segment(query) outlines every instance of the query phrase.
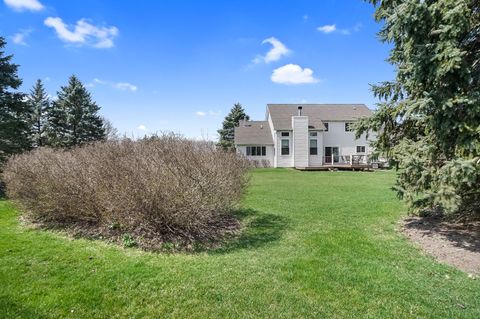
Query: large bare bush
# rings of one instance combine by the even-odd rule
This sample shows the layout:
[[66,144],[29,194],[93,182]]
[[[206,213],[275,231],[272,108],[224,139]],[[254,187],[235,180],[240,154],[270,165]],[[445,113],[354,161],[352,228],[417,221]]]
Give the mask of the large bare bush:
[[160,241],[173,236],[190,239],[199,238],[211,238],[228,218],[229,214],[241,197],[246,185],[249,164],[235,153],[216,150],[211,143],[193,141],[169,134],[136,141],[126,139],[98,143],[68,150],[41,149],[14,157],[6,163],[3,178],[7,186],[7,195],[22,205],[29,217],[44,223],[69,226],[75,225],[94,229],[103,235],[105,229],[120,229],[122,233],[134,234],[141,238],[156,238]]

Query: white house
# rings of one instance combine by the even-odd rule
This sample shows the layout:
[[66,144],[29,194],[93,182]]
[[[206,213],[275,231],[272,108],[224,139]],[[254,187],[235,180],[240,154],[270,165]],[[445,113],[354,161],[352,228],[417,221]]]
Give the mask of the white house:
[[311,167],[365,165],[371,150],[366,137],[362,136],[357,140],[351,128],[351,124],[360,118],[370,116],[372,113],[365,104],[267,104],[265,121],[243,121],[235,129],[235,146],[238,152],[245,155],[248,159],[265,163],[269,166],[280,167],[313,168]]

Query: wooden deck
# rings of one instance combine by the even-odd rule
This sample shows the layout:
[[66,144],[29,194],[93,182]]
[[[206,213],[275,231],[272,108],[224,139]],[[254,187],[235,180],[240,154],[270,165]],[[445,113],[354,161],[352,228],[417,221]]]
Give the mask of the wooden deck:
[[302,167],[295,167],[295,169],[302,171],[319,171],[338,170],[346,170],[357,171],[355,170],[361,171],[370,170],[370,165],[366,164],[329,164],[327,165],[316,166]]

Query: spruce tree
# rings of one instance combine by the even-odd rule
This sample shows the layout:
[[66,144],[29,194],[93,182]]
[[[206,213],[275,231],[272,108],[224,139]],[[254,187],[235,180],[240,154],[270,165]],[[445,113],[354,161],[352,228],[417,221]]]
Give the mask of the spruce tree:
[[373,130],[379,132],[374,147],[389,157],[399,169],[396,188],[399,196],[405,200],[413,213],[438,212],[455,214],[459,216],[480,218],[480,19],[480,0],[396,1],[369,0],[376,6],[375,18],[382,23],[380,39],[393,45],[388,61],[396,67],[396,78],[373,87],[373,93],[381,99],[374,116],[359,122],[357,134]]
[[30,121],[31,134],[32,144],[33,147],[38,147],[45,146],[46,142],[46,131],[47,113],[49,110],[50,104],[50,100],[44,88],[42,81],[39,78],[36,83],[32,89],[28,98],[28,102],[30,109],[31,114]]
[[24,101],[25,95],[16,91],[23,82],[17,75],[18,65],[11,63],[13,55],[6,55],[3,49],[7,43],[4,38],[0,36],[0,167],[9,155],[20,153],[30,148],[30,132],[28,123],[29,113],[28,104]]
[[49,113],[49,125],[48,132],[50,145],[60,147],[69,147],[95,141],[106,139],[102,118],[98,113],[100,108],[92,99],[90,94],[85,87],[75,75],[72,75],[67,86],[63,86],[57,93],[58,98],[54,101]]
[[249,121],[249,116],[246,114],[244,109],[240,103],[235,103],[229,113],[225,118],[222,124],[222,128],[217,131],[219,135],[219,141],[217,145],[225,150],[233,149],[234,145],[234,128],[239,125],[239,122],[244,119]]

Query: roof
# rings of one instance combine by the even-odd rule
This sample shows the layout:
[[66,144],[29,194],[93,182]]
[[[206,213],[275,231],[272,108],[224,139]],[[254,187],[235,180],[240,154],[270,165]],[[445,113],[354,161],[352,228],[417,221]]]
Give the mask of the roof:
[[258,144],[269,145],[274,145],[273,140],[269,126],[268,121],[251,121],[243,122],[241,121],[239,126],[235,128],[235,144],[238,145]]
[[275,130],[292,130],[292,121],[291,117],[298,115],[298,107],[302,105],[302,116],[309,116],[309,127],[315,129],[325,129],[323,122],[334,121],[354,121],[360,118],[371,116],[372,114],[371,110],[364,104],[267,104],[267,111],[271,116],[273,124]]

